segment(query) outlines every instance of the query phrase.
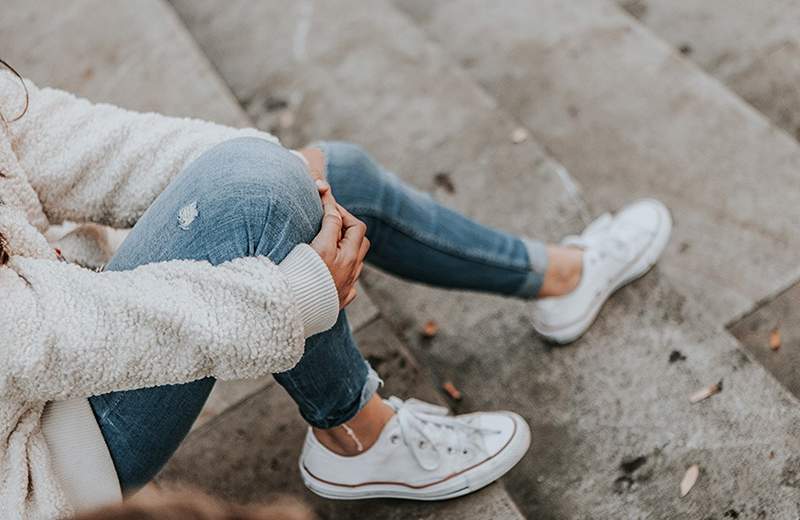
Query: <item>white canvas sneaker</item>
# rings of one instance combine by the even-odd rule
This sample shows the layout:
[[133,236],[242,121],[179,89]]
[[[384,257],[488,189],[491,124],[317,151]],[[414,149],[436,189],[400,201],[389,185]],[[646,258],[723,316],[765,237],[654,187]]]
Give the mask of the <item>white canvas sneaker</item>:
[[385,497],[419,500],[442,500],[471,493],[495,481],[511,469],[525,454],[530,444],[530,429],[521,416],[508,412],[478,413],[448,417],[446,408],[411,399],[405,402],[393,396],[386,403],[397,412],[386,425],[376,443],[363,453],[352,457],[341,456],[325,448],[309,429],[299,463],[304,484],[315,493],[327,498],[346,500]]
[[606,300],[618,289],[642,276],[651,269],[665,249],[671,233],[672,223],[669,210],[658,200],[645,199],[626,206],[614,216],[605,214],[590,224],[580,236],[567,237],[561,244],[584,249],[582,278],[577,288],[567,295],[540,299],[535,302],[534,313],[534,328],[545,338],[558,343],[568,343],[581,337],[594,321]]

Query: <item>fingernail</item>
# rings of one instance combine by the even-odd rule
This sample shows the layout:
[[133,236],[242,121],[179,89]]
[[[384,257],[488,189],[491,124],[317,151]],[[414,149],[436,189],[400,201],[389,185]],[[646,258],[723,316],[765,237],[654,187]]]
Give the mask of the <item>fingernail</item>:
[[316,179],[315,182],[317,187],[321,189],[323,189],[327,187],[327,183],[324,181],[320,179]]

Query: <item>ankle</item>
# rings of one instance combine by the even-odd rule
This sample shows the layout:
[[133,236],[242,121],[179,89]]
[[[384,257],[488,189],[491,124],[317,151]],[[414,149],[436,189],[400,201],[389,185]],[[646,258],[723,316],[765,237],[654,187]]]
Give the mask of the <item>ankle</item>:
[[540,298],[566,295],[575,290],[581,281],[583,269],[583,249],[571,247],[549,246],[547,250],[548,256],[548,266],[539,295]]
[[394,414],[394,410],[388,406],[376,395],[367,404],[354,418],[347,422],[334,428],[326,429],[312,428],[313,432],[318,441],[329,450],[343,456],[355,456],[371,448],[378,439],[384,427]]

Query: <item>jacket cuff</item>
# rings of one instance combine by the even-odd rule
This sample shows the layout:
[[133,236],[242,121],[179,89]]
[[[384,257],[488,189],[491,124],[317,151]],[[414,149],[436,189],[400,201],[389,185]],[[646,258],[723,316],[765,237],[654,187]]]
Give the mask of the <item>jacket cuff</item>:
[[319,256],[308,244],[298,244],[277,267],[286,278],[295,298],[296,303],[304,328],[304,334],[306,338],[330,329],[337,322],[339,311],[339,300],[337,290],[329,269]]

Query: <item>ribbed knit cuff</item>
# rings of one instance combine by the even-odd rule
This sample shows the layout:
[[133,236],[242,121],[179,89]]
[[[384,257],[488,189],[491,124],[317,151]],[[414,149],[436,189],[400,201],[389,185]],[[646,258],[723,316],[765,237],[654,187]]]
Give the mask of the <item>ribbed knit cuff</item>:
[[80,512],[122,501],[121,487],[112,458],[90,404],[84,397],[65,401],[51,402],[46,405],[42,418],[42,431],[50,452],[52,469],[70,505]]
[[290,287],[294,294],[296,302],[304,327],[304,334],[306,338],[329,329],[337,322],[339,311],[339,300],[337,290],[330,272],[328,268],[316,252],[309,246],[305,244],[298,244],[278,266],[287,279]]

